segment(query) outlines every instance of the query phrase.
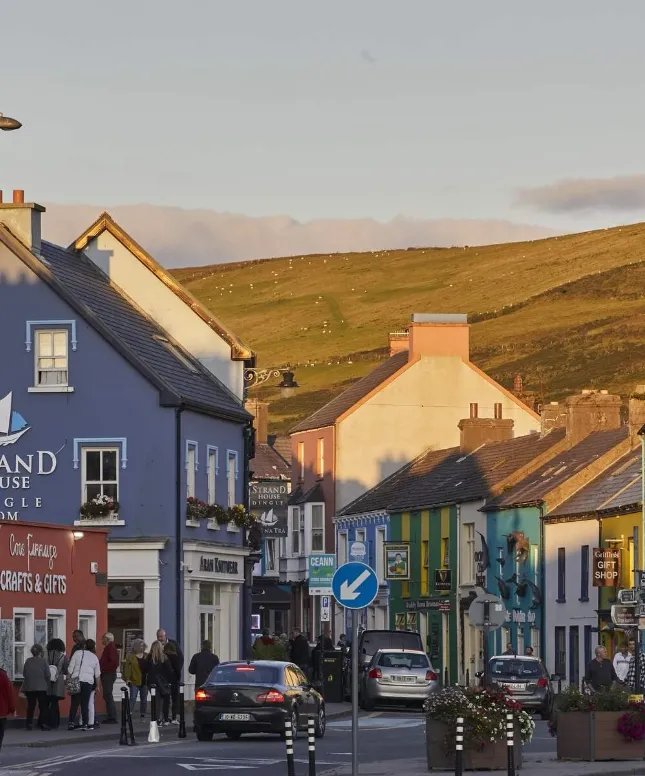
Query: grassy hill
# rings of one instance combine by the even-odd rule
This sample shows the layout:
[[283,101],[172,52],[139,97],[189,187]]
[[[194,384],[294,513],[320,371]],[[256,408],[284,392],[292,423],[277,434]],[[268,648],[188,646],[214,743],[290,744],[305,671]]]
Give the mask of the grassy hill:
[[573,391],[592,386],[626,394],[645,378],[645,223],[542,240],[471,248],[419,249],[353,254],[315,255],[175,270],[176,277],[256,350],[260,367],[291,363],[301,387],[296,396],[284,401],[273,387],[257,389],[270,403],[274,431],[285,431],[297,420],[311,413],[385,357],[388,333],[405,327],[412,312],[468,313],[471,321],[471,360],[509,388],[517,372],[523,376],[525,389],[535,391],[546,400],[555,400]]

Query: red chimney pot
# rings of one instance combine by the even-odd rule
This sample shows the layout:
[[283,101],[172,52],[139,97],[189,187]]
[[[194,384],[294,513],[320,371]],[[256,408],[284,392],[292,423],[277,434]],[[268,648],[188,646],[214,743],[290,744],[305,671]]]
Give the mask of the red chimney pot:
[[23,204],[24,202],[24,190],[14,190],[13,193],[13,204]]

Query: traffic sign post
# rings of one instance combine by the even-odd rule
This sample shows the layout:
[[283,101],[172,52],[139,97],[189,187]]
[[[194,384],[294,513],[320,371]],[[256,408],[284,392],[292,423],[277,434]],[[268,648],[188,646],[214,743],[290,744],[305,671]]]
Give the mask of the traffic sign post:
[[320,597],[321,604],[320,609],[320,616],[321,622],[330,622],[330,596],[325,595]]
[[489,640],[489,632],[498,630],[506,620],[506,608],[502,599],[497,596],[484,593],[476,597],[470,605],[468,614],[471,622],[475,627],[484,631],[484,685],[488,687],[490,653]]
[[352,633],[351,640],[352,674],[352,776],[358,776],[358,649],[359,611],[372,603],[377,596],[379,585],[378,578],[375,572],[371,567],[359,562],[349,562],[339,567],[334,574],[332,581],[332,592],[335,599],[341,606],[352,610]]

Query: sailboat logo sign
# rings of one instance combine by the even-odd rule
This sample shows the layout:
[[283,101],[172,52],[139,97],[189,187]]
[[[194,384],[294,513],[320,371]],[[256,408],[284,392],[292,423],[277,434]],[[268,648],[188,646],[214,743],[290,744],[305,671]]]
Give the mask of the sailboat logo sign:
[[13,444],[19,440],[30,428],[24,418],[18,412],[12,411],[12,394],[10,391],[0,402],[0,447]]

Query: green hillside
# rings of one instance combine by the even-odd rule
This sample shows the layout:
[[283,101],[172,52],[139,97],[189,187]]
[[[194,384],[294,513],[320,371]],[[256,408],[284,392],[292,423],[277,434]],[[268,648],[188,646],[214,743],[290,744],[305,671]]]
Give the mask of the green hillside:
[[468,313],[471,321],[471,357],[475,363],[509,388],[516,373],[523,376],[525,388],[550,401],[588,386],[626,393],[645,380],[645,255],[645,223],[537,241],[469,248],[425,249],[297,257],[175,270],[174,275],[257,352],[260,367],[291,363],[301,387],[296,396],[284,401],[275,389],[263,388],[257,392],[270,400],[274,431],[285,431],[297,420],[311,413],[385,357],[388,332],[404,328],[413,312]]

